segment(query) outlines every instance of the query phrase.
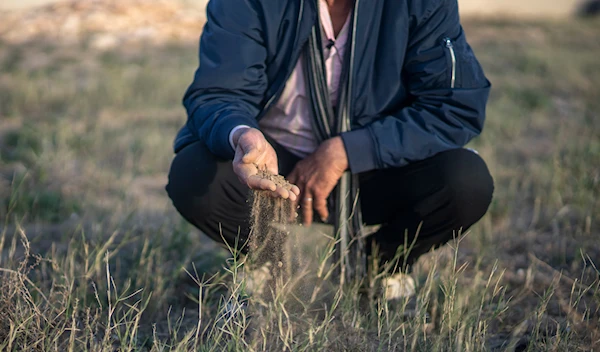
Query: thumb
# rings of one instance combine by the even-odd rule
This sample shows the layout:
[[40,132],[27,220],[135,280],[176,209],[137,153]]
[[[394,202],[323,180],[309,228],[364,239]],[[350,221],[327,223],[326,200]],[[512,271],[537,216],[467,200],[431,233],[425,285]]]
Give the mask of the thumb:
[[255,148],[253,148],[248,151],[244,151],[242,155],[241,161],[246,164],[255,163],[259,157],[260,155],[260,151],[259,151]]
[[242,157],[240,162],[247,163],[254,163],[259,157],[261,152],[260,148],[257,143],[253,143],[247,140],[242,140],[238,142],[238,146],[241,150]]

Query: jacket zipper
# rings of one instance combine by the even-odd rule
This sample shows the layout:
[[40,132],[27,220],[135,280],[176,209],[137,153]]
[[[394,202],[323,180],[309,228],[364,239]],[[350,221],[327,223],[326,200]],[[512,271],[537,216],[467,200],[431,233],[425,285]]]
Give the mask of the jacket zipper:
[[352,129],[350,118],[353,112],[353,102],[352,98],[353,94],[354,76],[354,72],[356,44],[357,29],[358,19],[358,9],[360,5],[360,0],[356,0],[354,8],[354,16],[353,20],[351,38],[350,55],[348,73],[348,79],[347,100],[348,100],[346,113],[347,117],[345,124],[341,130],[345,132]]
[[452,89],[455,88],[456,76],[456,57],[453,43],[451,39],[449,38],[444,38],[445,47],[447,48],[450,54],[452,67],[451,72],[451,84],[450,86]]

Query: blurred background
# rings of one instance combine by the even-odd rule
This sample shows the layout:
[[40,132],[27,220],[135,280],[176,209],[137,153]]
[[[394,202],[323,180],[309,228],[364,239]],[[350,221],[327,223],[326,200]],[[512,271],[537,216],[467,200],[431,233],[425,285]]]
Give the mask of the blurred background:
[[[527,1],[511,0],[460,0],[461,10],[464,15],[515,15],[538,16],[566,16],[572,14],[579,9],[586,3],[591,3],[595,1],[569,0],[556,0],[552,1],[536,0]],[[60,0],[5,0],[0,4],[0,8],[9,9],[20,9],[62,1]],[[206,7],[207,0],[172,0],[182,2],[188,6],[200,8]],[[94,0],[87,0],[90,2],[96,1]]]
[[[197,65],[197,43],[204,21],[204,1],[98,0],[62,1],[34,0],[0,0],[0,268],[16,268],[24,247],[14,244],[21,234],[28,238],[31,252],[51,260],[52,266],[40,266],[32,277],[43,289],[68,276],[103,281],[102,259],[107,250],[117,286],[144,287],[153,293],[148,319],[160,321],[171,308],[182,310],[189,302],[182,287],[183,268],[194,262],[201,273],[218,270],[227,254],[184,222],[172,207],[163,189],[172,155],[172,139],[186,118],[180,101]],[[599,238],[600,230],[600,26],[598,1],[552,0],[459,0],[466,34],[493,85],[484,133],[470,144],[487,161],[496,183],[495,197],[488,214],[460,243],[457,267],[466,264],[457,283],[467,302],[472,289],[485,286],[489,273],[504,272],[498,284],[512,300],[499,317],[491,313],[498,304],[486,300],[486,309],[474,307],[473,313],[490,317],[485,326],[488,347],[510,339],[522,344],[556,342],[561,350],[592,350],[600,340]],[[592,288],[577,296],[577,304],[564,304],[572,295],[573,282]],[[73,286],[78,297],[89,295],[89,286],[80,283]],[[448,247],[429,256],[452,258],[452,250]],[[78,266],[92,255],[95,266]],[[419,262],[426,276],[427,256]]]

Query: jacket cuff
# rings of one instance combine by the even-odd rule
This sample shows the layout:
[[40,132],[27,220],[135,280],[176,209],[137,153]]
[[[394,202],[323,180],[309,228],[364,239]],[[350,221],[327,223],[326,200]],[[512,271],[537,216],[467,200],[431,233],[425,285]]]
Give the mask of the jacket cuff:
[[230,145],[234,151],[235,152],[236,147],[235,147],[233,139],[234,134],[239,130],[242,129],[247,129],[251,128],[250,126],[246,125],[239,125],[235,127],[229,132],[229,135],[228,140]]
[[231,145],[229,137],[233,129],[240,125],[244,125],[249,127],[258,128],[257,122],[244,116],[237,116],[228,116],[226,120],[219,125],[213,133],[212,139],[214,148],[212,152],[226,159],[233,160],[235,151]]
[[378,164],[375,144],[368,128],[362,128],[355,130],[342,133],[341,135],[347,154],[350,171],[354,174],[360,173],[376,169]]

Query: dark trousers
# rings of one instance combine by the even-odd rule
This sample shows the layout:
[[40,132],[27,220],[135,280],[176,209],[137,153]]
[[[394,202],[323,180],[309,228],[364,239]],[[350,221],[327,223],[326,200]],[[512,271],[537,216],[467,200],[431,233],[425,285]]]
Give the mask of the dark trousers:
[[[444,152],[427,159],[399,168],[372,171],[360,175],[360,190],[363,221],[368,225],[382,224],[381,228],[372,236],[384,261],[393,258],[399,247],[416,239],[414,246],[405,260],[410,265],[421,255],[448,242],[461,231],[465,231],[485,214],[492,199],[493,181],[485,163],[479,155],[466,149],[457,149]],[[249,189],[239,181],[233,170],[231,161],[217,158],[199,141],[186,147],[177,154],[173,160],[166,189],[176,208],[184,218],[214,240],[221,242],[225,241],[232,246],[246,243],[249,232],[250,205],[247,201]],[[278,155],[280,173],[285,176],[291,172],[298,158],[271,141]]]

